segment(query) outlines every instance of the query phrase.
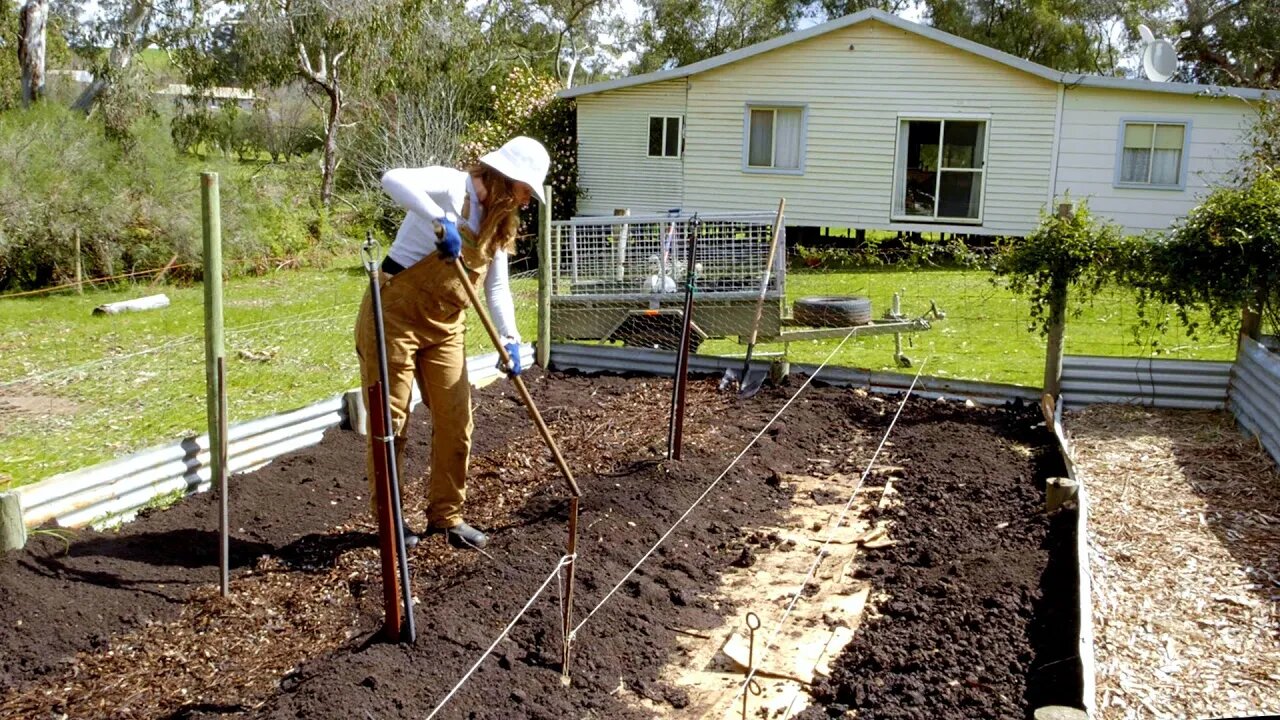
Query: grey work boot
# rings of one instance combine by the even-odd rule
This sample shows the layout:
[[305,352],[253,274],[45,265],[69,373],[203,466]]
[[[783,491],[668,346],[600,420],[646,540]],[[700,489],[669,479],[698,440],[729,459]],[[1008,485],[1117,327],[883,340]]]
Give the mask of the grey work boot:
[[488,537],[482,532],[464,522],[449,528],[433,528],[429,531],[433,534],[444,533],[448,544],[457,549],[482,549],[487,545]]
[[420,535],[411,529],[407,522],[402,522],[401,528],[403,533],[405,547],[410,548],[414,547],[419,543]]

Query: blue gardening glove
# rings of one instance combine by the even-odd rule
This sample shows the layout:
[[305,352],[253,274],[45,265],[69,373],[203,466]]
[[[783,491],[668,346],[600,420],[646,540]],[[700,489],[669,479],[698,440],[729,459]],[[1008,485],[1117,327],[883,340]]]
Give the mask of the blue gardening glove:
[[501,362],[499,364],[499,369],[505,371],[511,376],[516,376],[521,374],[522,370],[520,355],[520,348],[519,343],[512,342],[506,344],[504,347],[511,360],[511,366],[508,368],[502,367]]
[[455,221],[447,218],[442,218],[438,221],[441,227],[441,232],[438,238],[437,245],[438,251],[444,259],[454,259],[460,255],[462,240]]

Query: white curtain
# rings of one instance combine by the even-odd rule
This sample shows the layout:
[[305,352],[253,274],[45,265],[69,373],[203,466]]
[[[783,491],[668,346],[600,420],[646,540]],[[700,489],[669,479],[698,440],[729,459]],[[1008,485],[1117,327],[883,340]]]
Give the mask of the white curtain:
[[781,169],[798,169],[801,164],[802,130],[802,110],[798,108],[785,108],[776,110],[775,152],[774,166]]
[[1156,149],[1152,161],[1151,183],[1157,185],[1178,185],[1180,180],[1180,168],[1181,150]]
[[1151,151],[1146,148],[1132,148],[1126,147],[1123,152],[1121,174],[1121,182],[1144,183],[1148,182],[1151,159]]
[[748,161],[749,166],[756,167],[769,167],[771,163],[774,114],[772,110],[752,110],[750,114],[750,131]]

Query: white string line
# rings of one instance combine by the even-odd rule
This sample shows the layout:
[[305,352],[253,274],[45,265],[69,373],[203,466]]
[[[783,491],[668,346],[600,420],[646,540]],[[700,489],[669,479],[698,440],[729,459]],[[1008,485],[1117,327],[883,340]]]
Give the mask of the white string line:
[[800,586],[794,593],[783,614],[763,647],[754,667],[750,668],[746,677],[731,703],[741,697],[754,677],[769,649],[780,633],[788,618],[817,569],[826,555],[827,549],[854,502],[863,484],[873,468],[878,457],[895,427],[896,423],[920,378],[922,371],[930,358],[928,356],[921,364],[911,384],[903,398],[885,433],[836,521],[832,525],[824,541]]
[[494,649],[507,635],[537,599],[543,593],[550,582],[559,577],[561,569],[572,560],[573,556],[567,555],[560,558],[559,562],[539,588],[480,657],[426,718],[428,720],[436,716],[439,712],[452,698],[456,693],[469,679]]
[[693,503],[604,597],[570,632],[570,641],[574,640],[577,633],[591,618],[621,587],[698,506],[747,453],[767,430],[810,384],[853,334],[852,329],[837,346],[777,412],[769,420],[725,469],[704,491]]

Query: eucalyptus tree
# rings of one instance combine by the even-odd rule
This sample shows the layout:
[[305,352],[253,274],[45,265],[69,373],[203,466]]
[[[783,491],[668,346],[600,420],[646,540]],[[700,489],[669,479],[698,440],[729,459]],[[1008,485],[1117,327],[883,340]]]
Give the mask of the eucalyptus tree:
[[923,0],[926,15],[931,25],[939,29],[1058,70],[1109,75],[1118,72],[1119,55],[1129,48],[1136,35],[1136,24],[1165,5],[1164,0],[1125,0],[1118,2],[1107,0]]
[[794,30],[805,15],[805,4],[794,0],[640,0],[641,20],[631,46],[639,55],[632,72],[647,72],[663,68],[687,65],[700,60],[744,47]]
[[322,147],[320,202],[327,207],[331,202],[338,161],[338,135],[343,123],[351,80],[366,74],[395,70],[385,63],[412,63],[415,57],[386,53],[387,48],[404,51],[414,46],[403,39],[412,38],[423,17],[423,0],[345,0],[339,3],[328,0],[248,0],[237,29],[238,45],[247,83],[281,86],[300,80],[324,98],[325,135]]
[[1183,79],[1199,82],[1270,88],[1280,88],[1280,10],[1274,0],[1181,0],[1178,4],[1178,18],[1173,24],[1173,31],[1180,36],[1177,45]]

